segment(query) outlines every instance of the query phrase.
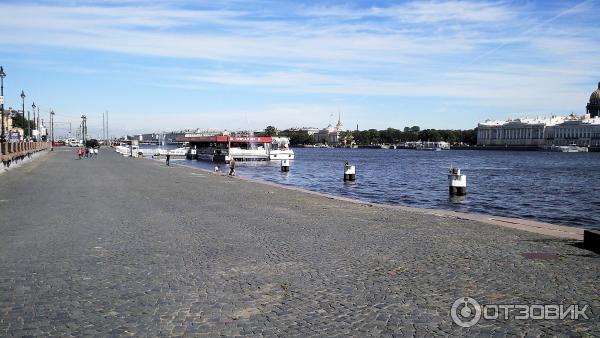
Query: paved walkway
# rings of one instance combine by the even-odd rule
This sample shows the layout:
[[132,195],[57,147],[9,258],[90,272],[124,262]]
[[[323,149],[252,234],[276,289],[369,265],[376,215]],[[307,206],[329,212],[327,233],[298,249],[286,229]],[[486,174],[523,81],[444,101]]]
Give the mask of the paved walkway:
[[[59,150],[0,177],[0,336],[51,335],[63,336],[160,335],[344,336],[517,335],[537,336],[555,334],[596,335],[600,332],[600,255],[579,248],[569,241],[477,222],[346,202],[174,166],[154,161],[124,158],[105,148],[97,159],[76,160],[75,152]],[[482,320],[468,330],[455,325],[449,311],[456,298],[470,296],[482,304],[569,304],[590,305],[589,320]]]

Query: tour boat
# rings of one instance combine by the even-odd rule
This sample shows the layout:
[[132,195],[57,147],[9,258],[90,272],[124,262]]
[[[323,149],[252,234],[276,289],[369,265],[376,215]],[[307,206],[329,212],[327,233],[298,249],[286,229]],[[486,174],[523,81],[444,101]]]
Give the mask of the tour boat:
[[[451,149],[449,143],[443,141],[437,142],[424,142],[416,141],[418,142],[413,142],[414,146],[413,144],[414,149],[419,150],[439,151],[443,150],[447,150]],[[407,144],[411,143],[412,142],[407,142]]]
[[264,137],[244,136],[201,136],[197,137],[189,137],[177,138],[177,142],[189,142],[190,146],[186,158],[191,159],[204,160],[216,162],[229,162],[233,159],[237,161],[264,161],[275,160],[294,159],[294,153],[289,147],[289,139],[285,137],[272,137],[268,136]]
[[172,149],[167,149],[157,148],[156,153],[156,154],[160,156],[164,156],[168,155],[178,157],[187,157],[190,147],[178,147],[180,148]]

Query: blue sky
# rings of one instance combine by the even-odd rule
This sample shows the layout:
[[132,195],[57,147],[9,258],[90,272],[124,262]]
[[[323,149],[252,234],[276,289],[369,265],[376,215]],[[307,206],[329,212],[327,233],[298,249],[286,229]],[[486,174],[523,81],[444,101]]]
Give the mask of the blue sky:
[[109,110],[112,134],[191,128],[236,129],[306,126],[323,127],[336,120],[339,111],[346,128],[382,128],[419,125],[423,128],[474,128],[479,121],[522,116],[583,113],[588,98],[600,79],[600,24],[597,18],[600,1],[474,1],[353,1],[142,1],[1,1],[0,44],[0,63],[6,69],[5,94],[7,106],[19,106],[21,88],[27,93],[26,107],[34,100],[45,115],[53,107],[59,126],[76,125],[82,113],[87,115],[91,132],[99,132],[103,111]]

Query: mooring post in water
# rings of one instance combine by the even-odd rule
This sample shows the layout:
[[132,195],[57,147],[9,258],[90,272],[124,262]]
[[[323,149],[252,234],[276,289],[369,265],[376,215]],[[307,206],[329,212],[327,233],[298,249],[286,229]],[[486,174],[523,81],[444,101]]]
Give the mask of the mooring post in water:
[[449,194],[452,196],[462,196],[466,195],[466,188],[467,186],[466,175],[462,174],[460,169],[451,167],[449,171],[448,177],[449,187]]
[[290,168],[289,160],[288,159],[284,159],[282,160],[281,161],[281,172],[289,172]]
[[355,181],[355,167],[354,165],[350,165],[348,161],[346,161],[344,167],[344,181]]

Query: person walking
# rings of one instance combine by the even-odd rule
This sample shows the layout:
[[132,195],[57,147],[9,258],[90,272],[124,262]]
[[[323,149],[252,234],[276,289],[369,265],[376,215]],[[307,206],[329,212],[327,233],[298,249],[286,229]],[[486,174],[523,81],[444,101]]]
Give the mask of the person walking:
[[94,153],[94,157],[97,158],[98,156],[99,149],[96,147],[97,148],[93,148]]
[[230,166],[230,170],[228,175],[231,176],[235,176],[235,166],[236,164],[234,159],[232,158],[229,165]]
[[170,166],[170,155],[171,154],[167,153],[166,158],[166,165],[169,166]]
[[81,147],[79,147],[77,151],[78,156],[78,160],[79,159],[81,160],[83,156],[84,152],[84,149]]

